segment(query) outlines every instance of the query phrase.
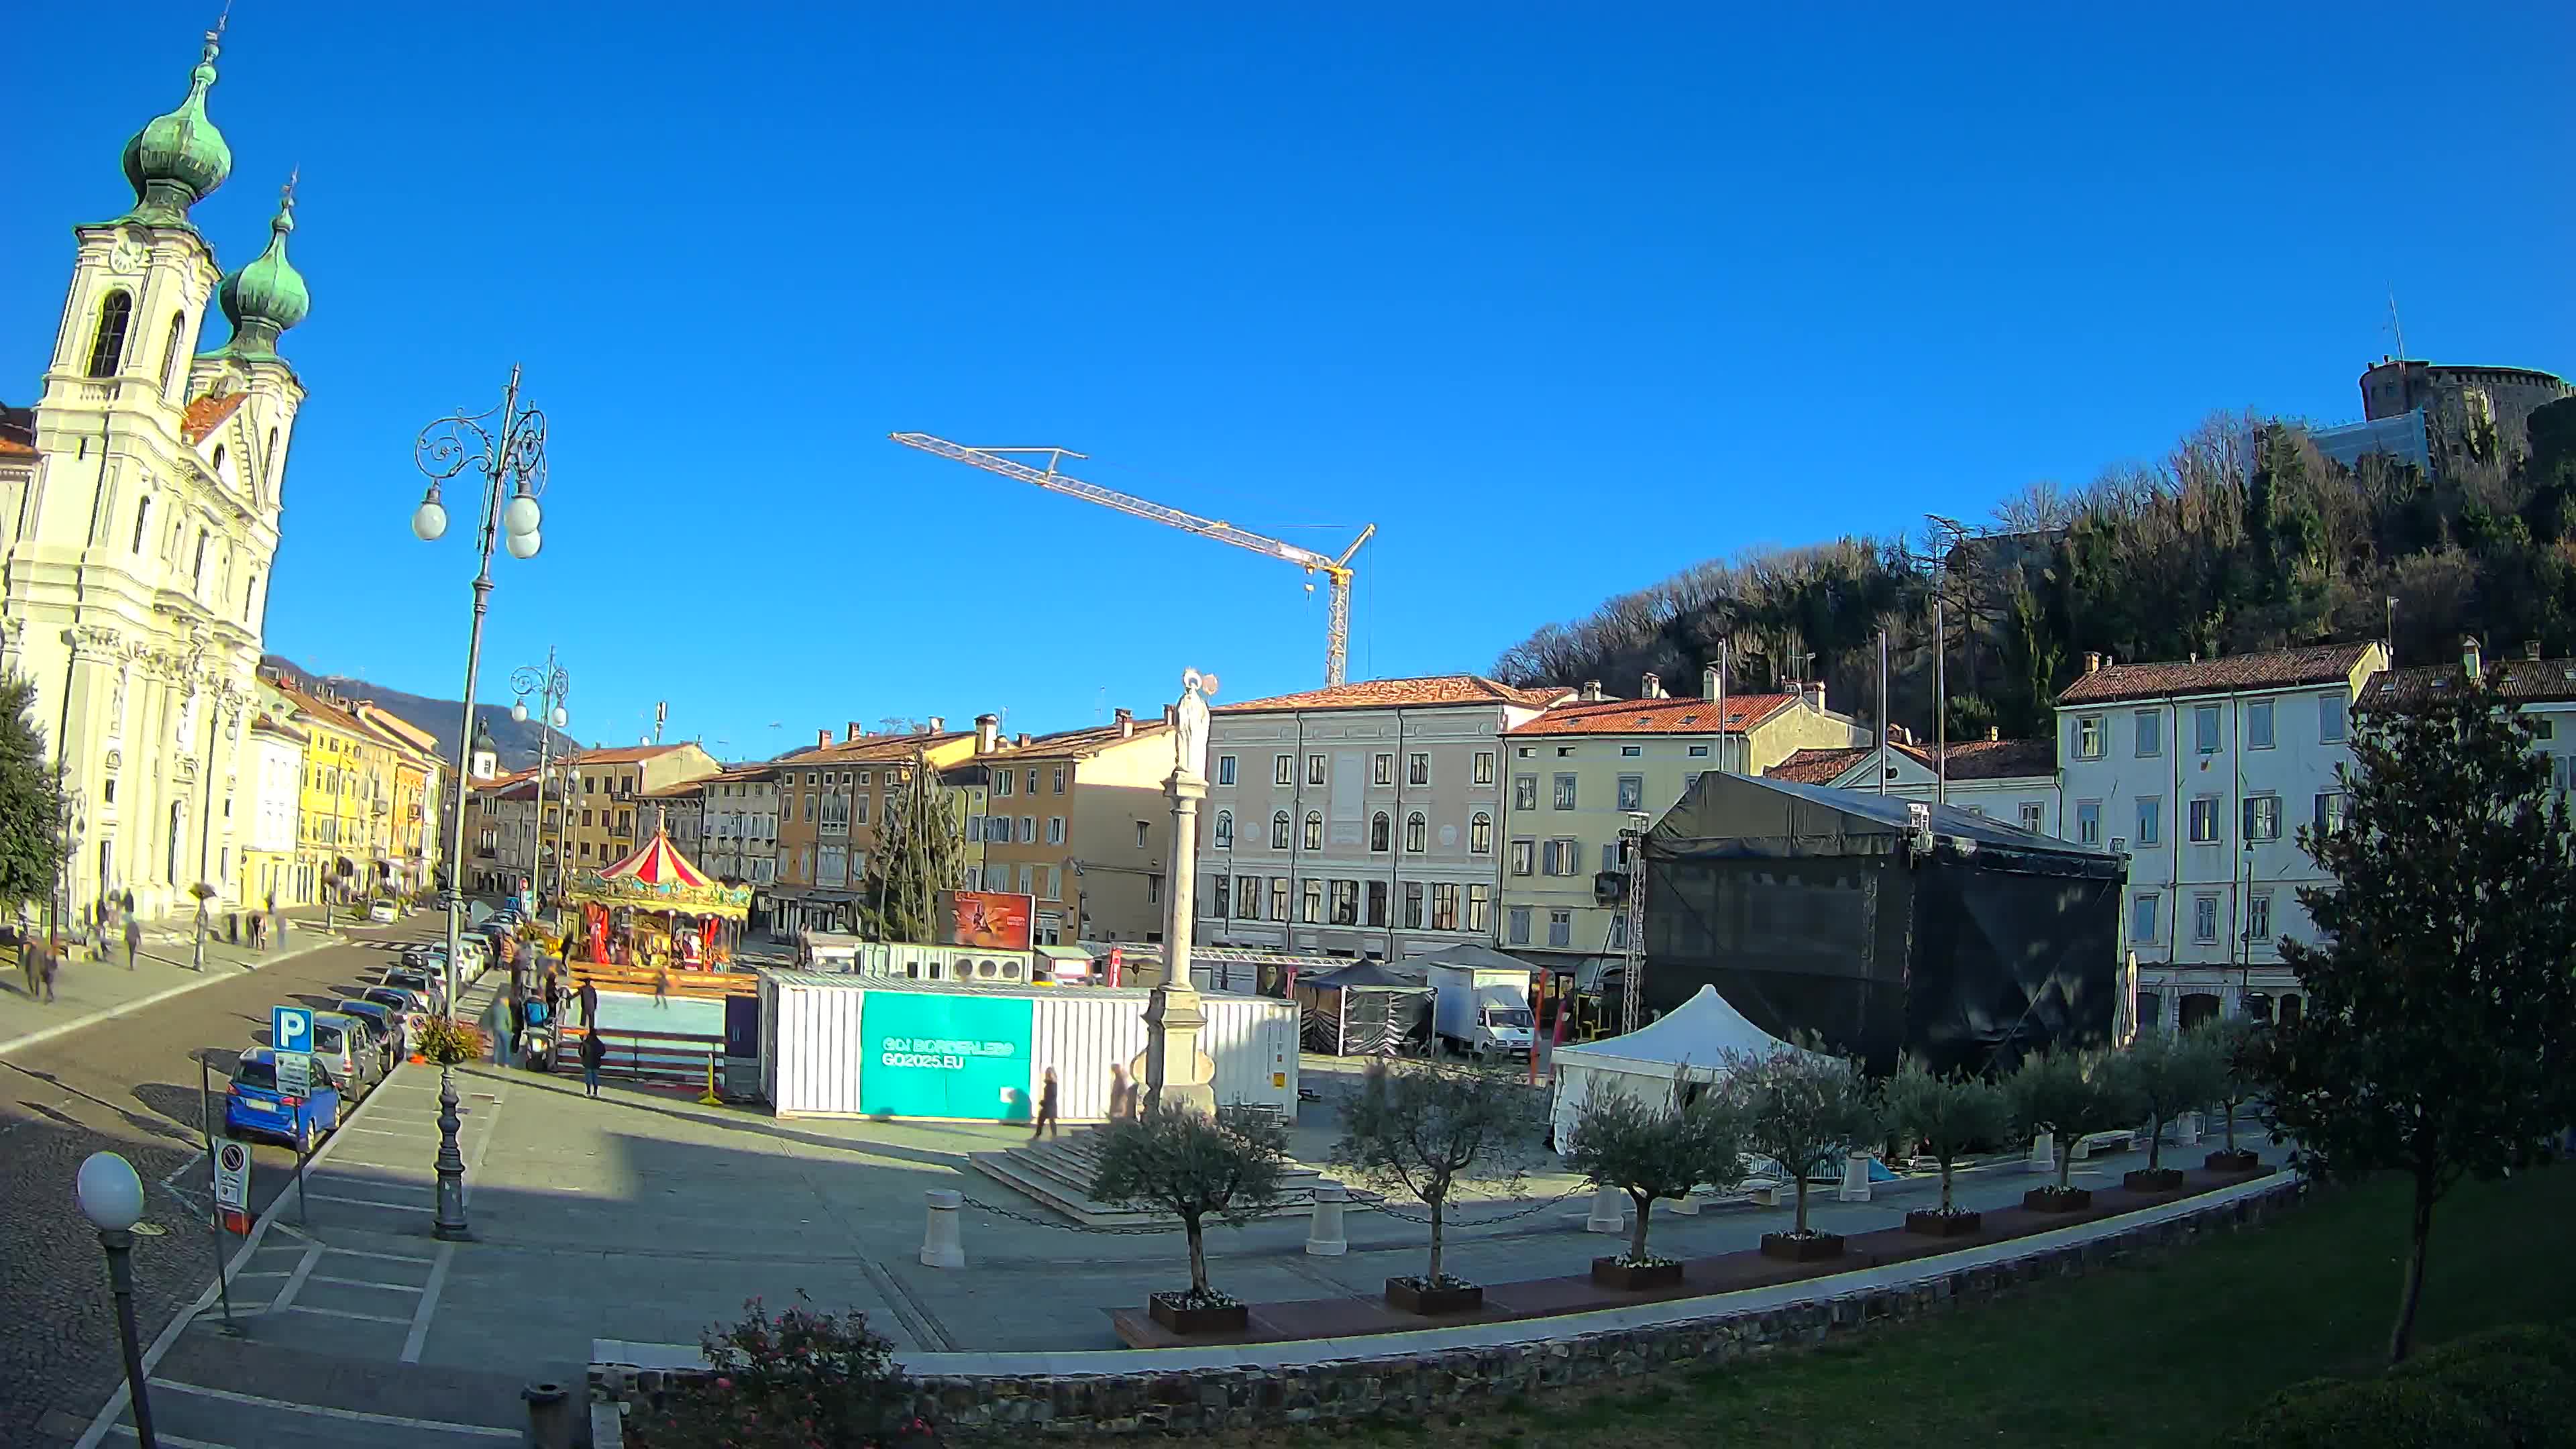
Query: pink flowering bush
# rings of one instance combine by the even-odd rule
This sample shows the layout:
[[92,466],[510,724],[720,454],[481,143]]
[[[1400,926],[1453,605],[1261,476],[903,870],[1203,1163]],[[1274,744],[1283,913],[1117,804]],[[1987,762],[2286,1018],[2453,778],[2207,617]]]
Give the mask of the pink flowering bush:
[[772,1317],[755,1298],[738,1324],[708,1331],[701,1346],[716,1375],[681,1382],[667,1390],[656,1405],[636,1405],[627,1418],[627,1442],[649,1449],[934,1449],[940,1440],[932,1426],[916,1412],[911,1388],[893,1363],[889,1341],[867,1329],[863,1313],[829,1314],[796,1305]]

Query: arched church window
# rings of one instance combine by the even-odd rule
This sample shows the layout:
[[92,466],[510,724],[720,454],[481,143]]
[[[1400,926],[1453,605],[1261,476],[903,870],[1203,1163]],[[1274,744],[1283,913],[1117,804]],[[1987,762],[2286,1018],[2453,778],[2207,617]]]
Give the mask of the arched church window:
[[226,450],[223,445],[218,444],[212,454],[211,466],[218,479],[222,480],[226,454]]
[[279,430],[272,425],[267,434],[261,468],[261,477],[268,486],[273,487],[275,460],[279,439]]
[[181,344],[186,320],[184,312],[174,312],[171,317],[161,368],[166,394],[172,401],[179,401],[183,380],[178,374]]
[[136,555],[140,554],[146,540],[153,499],[147,495],[142,498],[139,503],[131,551]]
[[91,378],[107,378],[115,375],[123,359],[132,312],[132,297],[121,288],[110,292],[102,302],[87,370]]
[[192,579],[195,585],[201,588],[204,582],[205,564],[210,535],[206,530],[201,529],[197,541],[192,568]]

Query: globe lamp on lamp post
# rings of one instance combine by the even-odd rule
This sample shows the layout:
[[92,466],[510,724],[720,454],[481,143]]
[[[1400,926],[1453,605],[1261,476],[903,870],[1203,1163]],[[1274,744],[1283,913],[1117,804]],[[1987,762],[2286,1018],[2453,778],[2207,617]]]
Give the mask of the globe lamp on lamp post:
[[156,1449],[133,1302],[131,1255],[135,1226],[141,1218],[144,1204],[143,1188],[135,1169],[119,1154],[103,1151],[90,1155],[77,1170],[75,1196],[82,1213],[97,1230],[106,1255],[115,1306],[136,1437],[143,1449]]

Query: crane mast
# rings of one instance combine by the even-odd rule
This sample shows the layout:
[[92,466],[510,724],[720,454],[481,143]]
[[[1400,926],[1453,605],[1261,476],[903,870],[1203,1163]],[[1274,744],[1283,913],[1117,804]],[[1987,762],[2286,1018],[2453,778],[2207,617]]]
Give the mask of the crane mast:
[[[1328,555],[1082,480],[1059,471],[1062,460],[1087,458],[1085,454],[1057,447],[971,447],[919,432],[890,433],[892,441],[1077,499],[1267,556],[1325,576],[1328,586],[1326,685],[1340,685],[1346,681],[1352,571],[1349,561],[1374,534],[1372,523],[1338,556]],[[1046,454],[1043,469],[1018,460],[1012,454]]]

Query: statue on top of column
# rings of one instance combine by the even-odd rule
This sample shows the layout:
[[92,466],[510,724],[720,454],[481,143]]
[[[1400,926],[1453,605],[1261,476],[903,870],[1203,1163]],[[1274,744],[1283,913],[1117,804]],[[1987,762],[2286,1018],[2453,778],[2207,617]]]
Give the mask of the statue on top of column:
[[1205,697],[1215,694],[1218,683],[1216,675],[1189,668],[1183,675],[1184,690],[1176,710],[1176,766],[1181,773],[1204,779],[1207,771],[1209,746],[1209,710]]

